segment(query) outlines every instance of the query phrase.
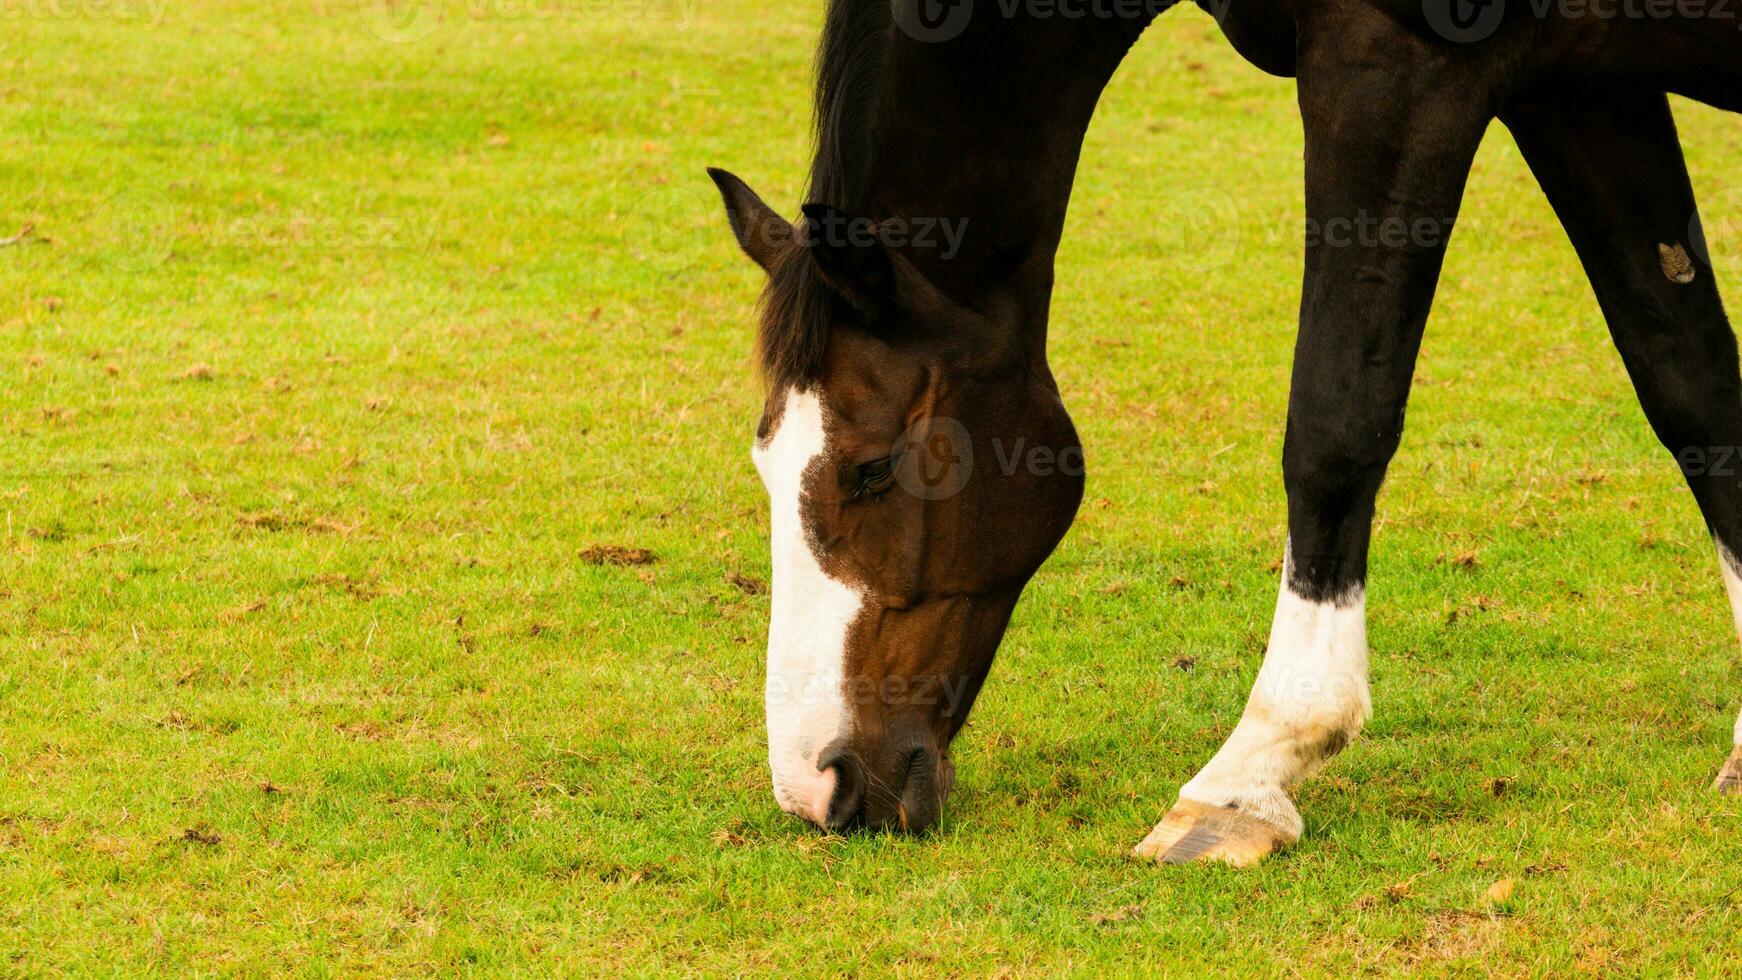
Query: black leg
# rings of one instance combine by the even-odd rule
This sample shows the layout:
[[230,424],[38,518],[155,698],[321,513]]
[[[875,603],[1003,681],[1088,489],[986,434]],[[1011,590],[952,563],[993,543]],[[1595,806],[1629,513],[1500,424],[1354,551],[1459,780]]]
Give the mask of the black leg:
[[1306,141],[1307,216],[1306,268],[1283,459],[1289,511],[1289,540],[1285,575],[1266,657],[1240,722],[1216,756],[1181,790],[1180,801],[1138,848],[1139,855],[1169,862],[1212,859],[1247,864],[1298,838],[1303,827],[1289,790],[1349,742],[1370,713],[1363,601],[1366,558],[1375,498],[1400,435],[1417,352],[1472,158],[1492,117],[1486,106],[1498,83],[1459,46],[1424,43],[1361,4],[1327,3],[1302,10],[1298,78]]
[[[1742,629],[1742,472],[1742,380],[1735,337],[1725,315],[1712,269],[1702,263],[1694,243],[1701,235],[1695,202],[1667,98],[1659,93],[1573,104],[1526,104],[1509,107],[1503,116],[1576,248],[1653,430],[1679,463],[1718,546],[1721,569]],[[1719,778],[1718,788],[1742,792],[1742,719],[1738,720],[1732,757]]]
[[1401,438],[1415,361],[1470,165],[1490,118],[1478,95],[1426,68],[1424,77],[1395,77],[1396,64],[1347,60],[1340,48],[1318,57],[1305,53],[1300,83],[1306,138],[1308,237],[1300,330],[1295,353],[1283,462],[1288,495],[1291,557],[1287,584],[1297,595],[1313,601],[1339,601],[1363,586],[1374,502],[1386,468]]

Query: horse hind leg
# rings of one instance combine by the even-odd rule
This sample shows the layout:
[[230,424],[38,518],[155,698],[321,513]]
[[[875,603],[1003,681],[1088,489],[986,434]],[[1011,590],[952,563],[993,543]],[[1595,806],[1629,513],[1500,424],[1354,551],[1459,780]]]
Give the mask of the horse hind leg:
[[[1742,633],[1742,382],[1736,341],[1723,309],[1712,268],[1702,260],[1703,233],[1670,108],[1663,93],[1643,93],[1636,96],[1568,103],[1516,105],[1501,113],[1578,252],[1649,421],[1661,442],[1677,460],[1713,537],[1738,630]],[[1719,792],[1742,793],[1742,719],[1733,730],[1733,748],[1714,785]]]

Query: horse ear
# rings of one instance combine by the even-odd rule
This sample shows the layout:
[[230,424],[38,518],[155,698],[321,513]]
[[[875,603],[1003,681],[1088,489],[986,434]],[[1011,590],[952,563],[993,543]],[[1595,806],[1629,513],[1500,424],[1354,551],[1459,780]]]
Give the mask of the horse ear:
[[794,238],[794,228],[788,221],[775,212],[737,176],[719,168],[708,168],[708,173],[720,191],[734,235],[740,248],[765,271],[771,271],[780,253]]
[[853,218],[833,206],[814,203],[803,205],[804,225],[799,231],[801,241],[808,249],[827,284],[861,311],[874,318],[894,311],[918,316],[946,305],[947,299],[908,258],[881,241],[871,220]]

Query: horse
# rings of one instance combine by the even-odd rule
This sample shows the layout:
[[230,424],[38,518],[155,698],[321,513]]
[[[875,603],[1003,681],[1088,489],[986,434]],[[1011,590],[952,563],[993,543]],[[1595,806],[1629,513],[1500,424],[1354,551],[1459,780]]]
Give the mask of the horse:
[[[802,216],[788,221],[728,171],[710,169],[739,247],[767,273],[756,338],[766,397],[751,456],[770,497],[772,588],[764,704],[774,796],[782,808],[828,830],[923,831],[937,821],[956,777],[950,746],[975,702],[1023,588],[1071,526],[1083,492],[1082,447],[1046,359],[1053,269],[1084,134],[1105,84],[1148,25],[1177,0],[830,0],[816,60],[815,149]],[[1288,507],[1278,601],[1262,665],[1238,724],[1133,852],[1142,860],[1252,864],[1297,842],[1304,828],[1291,792],[1351,742],[1370,714],[1364,587],[1376,495],[1402,433],[1415,360],[1473,156],[1494,119],[1508,127],[1577,252],[1652,428],[1681,468],[1713,538],[1738,629],[1742,630],[1742,487],[1696,460],[1742,444],[1742,384],[1736,346],[1712,272],[1668,94],[1742,112],[1742,34],[1723,0],[1199,0],[1240,56],[1264,72],[1295,79],[1304,135],[1307,227],[1365,229],[1365,234],[1308,236],[1281,465]],[[1715,789],[1742,793],[1742,717]]]

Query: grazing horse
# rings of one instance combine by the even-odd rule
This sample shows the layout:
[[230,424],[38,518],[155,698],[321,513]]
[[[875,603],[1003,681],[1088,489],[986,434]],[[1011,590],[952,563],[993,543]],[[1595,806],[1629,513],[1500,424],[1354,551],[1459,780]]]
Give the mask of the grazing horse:
[[[949,750],[984,680],[1021,590],[1070,526],[1082,494],[1081,448],[1046,359],[1053,266],[1082,139],[1101,92],[1132,43],[1173,0],[831,0],[817,61],[817,148],[802,220],[789,223],[732,174],[712,170],[740,247],[768,273],[758,340],[768,392],[752,455],[771,498],[773,584],[765,708],[775,797],[784,809],[825,827],[922,830],[936,820],[955,777]],[[1414,363],[1471,162],[1492,119],[1508,126],[1576,248],[1652,427],[1682,467],[1714,539],[1738,627],[1742,624],[1742,486],[1696,461],[1742,445],[1742,387],[1737,350],[1715,283],[1666,93],[1742,112],[1742,32],[1724,2],[1669,0],[1627,4],[1553,0],[1200,0],[1240,54],[1265,72],[1296,78],[1304,132],[1307,226],[1368,230],[1355,236],[1309,235],[1282,462],[1289,514],[1279,598],[1263,663],[1239,724],[1135,853],[1162,861],[1253,862],[1299,839],[1303,826],[1290,790],[1348,744],[1370,713],[1363,591],[1375,497],[1401,435]],[[1716,788],[1742,790],[1742,719]]]

